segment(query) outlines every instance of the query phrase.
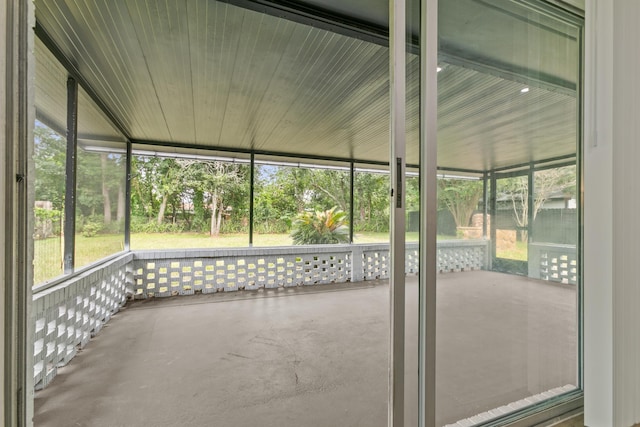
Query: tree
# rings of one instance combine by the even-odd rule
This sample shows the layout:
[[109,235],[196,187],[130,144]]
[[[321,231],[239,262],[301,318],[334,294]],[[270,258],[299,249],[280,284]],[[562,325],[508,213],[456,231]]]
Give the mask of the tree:
[[45,125],[37,121],[34,130],[35,195],[36,205],[34,209],[35,220],[34,231],[35,238],[46,238],[59,233],[61,229],[61,223],[64,206],[66,184],[65,180],[66,166],[66,139]]
[[99,154],[92,153],[79,149],[77,157],[76,188],[76,209],[77,215],[81,217],[94,216],[102,210],[103,202],[103,175],[99,172],[102,170],[101,157]]
[[240,187],[243,181],[243,174],[239,165],[236,164],[214,161],[177,160],[178,164],[184,169],[184,178],[191,188],[195,189],[197,194],[202,194],[208,202],[210,213],[210,235],[214,237],[219,235],[222,225],[223,215],[231,206],[226,203],[231,194]]
[[457,227],[468,227],[472,215],[477,206],[482,193],[482,182],[477,180],[457,179],[438,179],[438,200],[440,205],[447,208],[451,212]]
[[62,210],[64,207],[65,189],[66,141],[64,137],[56,133],[52,129],[37,121],[34,130],[34,138],[35,142],[34,153],[34,158],[36,178],[35,183],[35,199],[41,201],[50,201],[56,210]]
[[356,231],[363,231],[386,232],[389,230],[389,187],[390,189],[389,175],[376,173],[364,172],[359,172],[355,174],[355,185],[354,210],[355,214],[354,223],[354,227]]
[[575,193],[577,179],[575,166],[565,166],[567,167],[555,168],[534,172],[534,200],[533,219],[535,219],[538,213],[546,201],[555,194],[561,193],[564,195],[568,193]]
[[293,167],[280,167],[265,165],[257,168],[257,177],[255,187],[254,219],[257,231],[266,233],[283,232],[289,232],[293,219],[307,208],[313,209],[318,204],[316,198],[310,188],[310,170]]
[[109,191],[109,187],[107,182],[108,158],[108,153],[101,153],[100,157],[101,163],[102,190],[103,202],[103,213],[104,223],[107,224],[111,223],[111,201]]
[[405,195],[406,201],[407,211],[417,211],[420,207],[419,180],[419,176],[408,176],[406,180],[406,188]]
[[312,201],[318,209],[324,210],[329,206],[334,206],[343,211],[349,211],[350,189],[350,178],[347,172],[338,170],[314,169],[308,171],[309,178],[308,183],[308,189],[311,193]]
[[161,200],[157,216],[157,224],[159,225],[163,223],[167,206],[170,200],[183,190],[183,181],[185,164],[174,159],[163,159],[157,164],[156,189],[157,196]]
[[102,222],[104,226],[112,223],[113,217],[118,217],[118,211],[124,218],[124,196],[119,196],[118,192],[123,191],[125,180],[125,156],[115,153],[110,153],[87,151],[80,147],[78,149],[76,178],[77,214],[82,218],[91,217],[90,222]]
[[[528,224],[529,201],[528,200],[528,179],[525,175],[516,177],[506,178],[498,181],[497,190],[499,196],[506,197],[511,203],[516,223],[520,228],[526,228]],[[527,240],[527,232],[520,232],[522,242],[523,241]]]
[[[548,199],[556,194],[575,193],[576,183],[576,171],[575,166],[567,166],[565,167],[547,169],[534,172],[533,181],[534,182],[532,216],[533,220],[535,220],[540,210]],[[529,196],[528,179],[525,175],[516,177],[508,178],[499,181],[498,193],[507,198],[511,203],[517,225],[521,228],[527,229],[529,220]],[[521,240],[526,241],[528,237],[527,231],[521,232]]]

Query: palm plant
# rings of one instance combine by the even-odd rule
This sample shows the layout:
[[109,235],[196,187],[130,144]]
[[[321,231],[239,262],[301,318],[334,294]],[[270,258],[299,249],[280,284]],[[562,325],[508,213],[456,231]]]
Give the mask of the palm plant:
[[306,212],[299,214],[293,222],[291,236],[294,244],[298,245],[349,243],[349,230],[347,226],[347,213],[334,207],[332,209],[324,211]]

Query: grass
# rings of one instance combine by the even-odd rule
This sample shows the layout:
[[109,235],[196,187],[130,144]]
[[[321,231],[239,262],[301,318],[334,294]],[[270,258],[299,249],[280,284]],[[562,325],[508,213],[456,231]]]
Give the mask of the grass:
[[[148,249],[224,248],[248,246],[248,235],[244,233],[236,233],[222,234],[217,237],[213,238],[206,234],[192,233],[131,233],[131,249],[137,250]],[[76,234],[76,267],[80,268],[114,253],[122,251],[124,247],[123,236],[119,234],[101,234],[89,238]],[[62,264],[62,242],[60,237],[55,237],[35,241],[34,283],[39,284],[57,277],[63,273]],[[254,246],[292,246],[292,241],[288,234],[255,234],[254,239]],[[389,233],[360,232],[355,234],[354,243],[384,243],[389,242]],[[405,241],[412,242],[418,242],[418,232],[407,232]],[[452,236],[438,236],[439,240],[456,238]]]
[[507,250],[501,250],[497,251],[496,255],[498,258],[502,258],[514,260],[527,261],[528,259],[528,246],[527,242],[516,241],[515,248]]
[[[174,248],[179,249],[192,248],[248,247],[248,235],[245,233],[234,233],[222,234],[213,238],[206,234],[190,233],[164,234],[156,233],[133,233],[131,236],[131,248],[136,250],[145,249]],[[253,246],[289,246],[293,244],[289,234],[255,234]],[[379,233],[369,232],[355,233],[354,240],[355,243],[385,243],[389,241],[389,234],[385,232]],[[418,241],[418,232],[408,232],[406,235],[407,241]]]
[[[77,268],[81,268],[112,254],[122,251],[124,247],[124,242],[123,235],[117,234],[103,234],[88,238],[78,234],[75,240],[75,264]],[[46,239],[35,240],[34,245],[34,283],[38,284],[59,276],[63,273],[62,252],[62,240],[59,236]]]

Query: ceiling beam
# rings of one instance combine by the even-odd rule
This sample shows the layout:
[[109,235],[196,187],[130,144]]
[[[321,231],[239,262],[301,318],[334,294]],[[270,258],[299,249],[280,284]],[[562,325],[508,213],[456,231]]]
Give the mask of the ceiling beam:
[[330,11],[325,9],[303,4],[304,3],[284,0],[220,0],[224,2],[242,8],[289,20],[298,23],[318,28],[339,34],[373,43],[379,45],[388,47],[389,33],[389,28]]

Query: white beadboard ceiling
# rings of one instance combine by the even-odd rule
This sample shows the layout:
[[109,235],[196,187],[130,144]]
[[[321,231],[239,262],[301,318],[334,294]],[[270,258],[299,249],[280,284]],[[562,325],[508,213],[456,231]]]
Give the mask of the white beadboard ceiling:
[[[155,0],[35,0],[37,24],[73,66],[115,118],[119,126],[131,141],[258,151],[385,162],[389,154],[389,127],[388,48],[382,43],[361,40],[339,30],[333,31],[216,0],[161,1]],[[439,74],[438,163],[441,168],[484,170],[574,154],[577,146],[577,84],[580,45],[577,27],[508,0],[450,0],[440,3],[440,53],[442,70]],[[66,72],[40,40],[36,44],[36,105],[39,119],[64,130]],[[384,29],[387,25],[387,2],[378,0],[327,1],[313,0],[303,4]],[[407,163],[418,164],[418,56],[408,54]],[[103,141],[123,140],[121,136],[83,93],[80,105],[80,139]],[[525,86],[531,88],[527,94],[519,92]]]

